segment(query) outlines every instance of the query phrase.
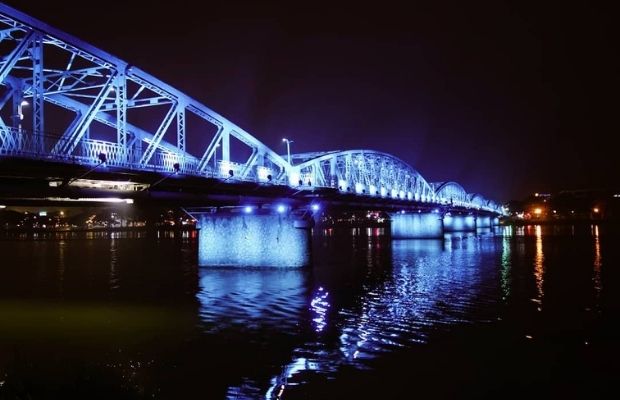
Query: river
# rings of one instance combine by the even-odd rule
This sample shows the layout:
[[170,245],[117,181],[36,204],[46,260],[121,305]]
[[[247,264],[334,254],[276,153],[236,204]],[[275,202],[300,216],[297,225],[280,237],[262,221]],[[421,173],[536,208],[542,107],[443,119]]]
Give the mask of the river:
[[380,228],[327,231],[313,239],[312,266],[304,269],[255,269],[198,267],[196,232],[149,232],[13,234],[0,238],[0,399],[145,399],[278,399],[407,398],[484,398],[536,396],[600,396],[609,391],[618,372],[620,288],[618,230],[608,225],[499,227],[474,234],[447,234],[443,240],[391,240]]

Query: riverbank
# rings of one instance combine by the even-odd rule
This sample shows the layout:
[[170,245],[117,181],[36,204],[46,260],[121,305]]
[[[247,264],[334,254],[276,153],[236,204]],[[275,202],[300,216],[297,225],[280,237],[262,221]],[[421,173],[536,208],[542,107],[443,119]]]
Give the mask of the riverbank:
[[507,226],[516,226],[539,225],[593,225],[591,224],[601,225],[620,226],[620,220],[604,219],[505,219],[500,221],[500,225]]

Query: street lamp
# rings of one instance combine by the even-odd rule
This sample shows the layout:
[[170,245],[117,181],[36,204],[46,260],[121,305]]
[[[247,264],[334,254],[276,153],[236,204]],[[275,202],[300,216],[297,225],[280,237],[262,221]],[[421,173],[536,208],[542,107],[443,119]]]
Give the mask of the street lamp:
[[291,162],[290,148],[290,144],[294,142],[291,140],[286,139],[288,138],[283,138],[282,141],[287,143],[287,152],[288,162],[291,166],[292,165]]
[[19,130],[17,131],[21,132],[22,126],[22,122],[24,118],[23,111],[23,107],[26,107],[30,105],[28,101],[24,99],[23,99],[16,104],[16,114],[12,116],[14,121],[14,126]]
[[217,153],[217,148],[221,147],[220,146],[220,142],[216,143],[214,152],[213,157],[213,162],[214,174],[216,170],[217,169],[216,165]]

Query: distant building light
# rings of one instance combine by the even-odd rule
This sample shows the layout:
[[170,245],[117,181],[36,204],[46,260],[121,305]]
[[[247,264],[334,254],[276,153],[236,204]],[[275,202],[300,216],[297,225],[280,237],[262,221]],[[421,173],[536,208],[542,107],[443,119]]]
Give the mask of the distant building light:
[[246,206],[244,207],[244,211],[247,215],[248,214],[252,213],[253,209],[251,206]]
[[286,207],[283,205],[281,204],[277,206],[277,212],[280,213],[284,213],[286,211]]
[[319,204],[315,204],[317,203],[313,204],[312,205],[311,207],[312,211],[316,211],[315,212],[320,210],[320,208]]
[[535,197],[538,197],[539,195],[538,191],[536,194],[535,192]]
[[5,209],[6,207],[6,205],[0,205],[0,209]]
[[594,209],[593,207],[593,212],[595,213],[599,213],[600,209],[599,211],[599,208],[595,207]]
[[534,214],[539,215],[543,214],[542,213],[542,209],[540,208],[535,208],[534,210]]
[[620,194],[614,194],[614,196],[612,197],[619,198],[620,198]]

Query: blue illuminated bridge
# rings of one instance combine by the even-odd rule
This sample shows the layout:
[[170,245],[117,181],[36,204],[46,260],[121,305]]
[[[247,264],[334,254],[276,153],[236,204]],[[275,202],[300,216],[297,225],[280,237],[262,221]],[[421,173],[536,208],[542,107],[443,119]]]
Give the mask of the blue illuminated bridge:
[[[329,208],[377,210],[390,213],[392,237],[439,237],[449,230],[469,230],[491,226],[504,211],[499,205],[479,194],[469,193],[456,182],[429,183],[411,166],[393,155],[371,150],[325,151],[281,156],[252,135],[203,104],[134,66],[0,2],[0,203],[46,202],[53,203],[83,202],[98,203],[108,201],[132,203],[160,202],[185,207],[199,221],[201,242],[200,251],[209,264],[303,265],[309,234],[303,228],[322,210]],[[221,236],[228,237],[228,243],[218,243]],[[257,244],[257,239],[270,245]],[[280,259],[272,260],[279,252]]]

